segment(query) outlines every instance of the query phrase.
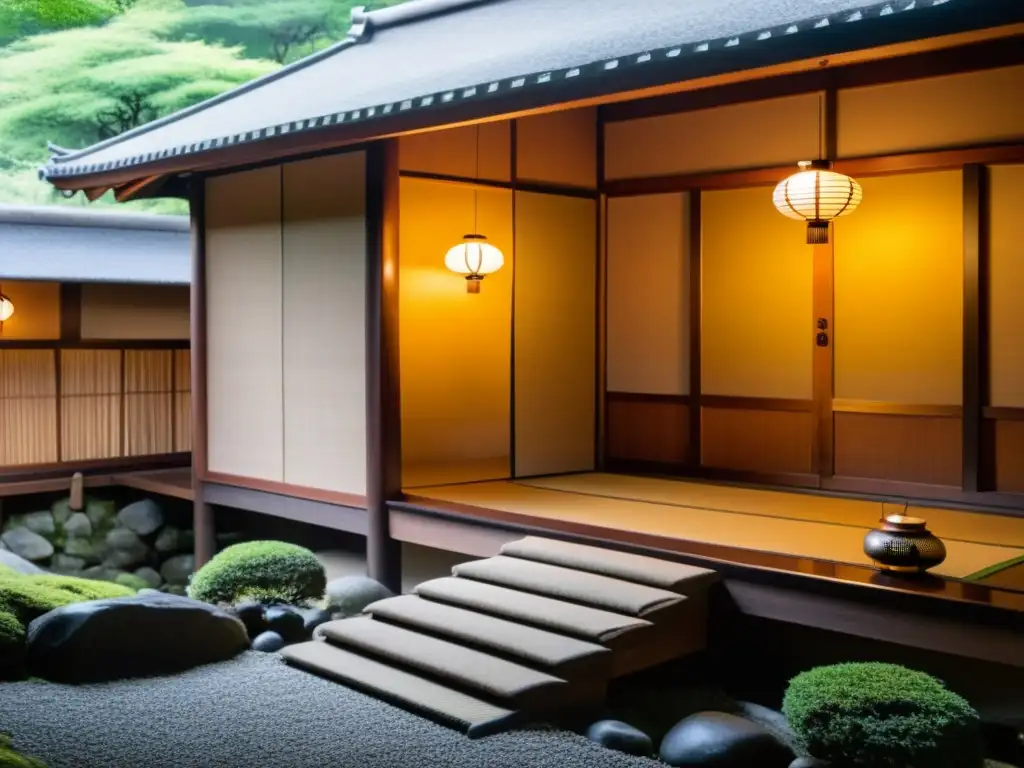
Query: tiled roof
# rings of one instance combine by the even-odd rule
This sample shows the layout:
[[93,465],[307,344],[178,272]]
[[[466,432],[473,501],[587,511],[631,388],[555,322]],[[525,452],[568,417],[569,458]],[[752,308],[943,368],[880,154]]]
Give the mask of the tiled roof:
[[755,66],[761,51],[797,48],[795,41],[818,41],[815,56],[843,50],[845,30],[869,31],[896,28],[888,19],[913,18],[923,22],[918,38],[936,33],[935,18],[942,19],[944,32],[985,25],[984,9],[1024,18],[1022,0],[775,0],[414,0],[370,13],[356,9],[349,37],[332,47],[212,99],[77,152],[54,148],[52,160],[40,172],[43,178],[72,177],[137,167],[141,177],[147,164],[287,135],[378,121],[383,131],[389,117],[419,112],[433,125],[446,124],[445,108],[515,93],[530,93],[554,104],[564,100],[565,88],[583,81],[597,81],[602,91],[612,93],[635,81],[638,71],[652,82],[669,83],[693,78],[711,60],[725,72]]
[[24,206],[0,205],[0,280],[28,280],[74,282],[104,282],[184,285],[190,282],[189,221],[187,217],[80,210],[66,206]]

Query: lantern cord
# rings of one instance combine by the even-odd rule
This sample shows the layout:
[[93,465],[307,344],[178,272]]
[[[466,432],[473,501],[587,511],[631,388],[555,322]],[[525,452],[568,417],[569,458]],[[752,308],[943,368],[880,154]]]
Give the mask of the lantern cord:
[[821,91],[818,106],[818,123],[819,145],[819,160],[824,160],[825,151],[824,146],[824,128],[823,124],[824,116],[824,103],[826,96],[825,91]]
[[478,197],[478,186],[480,179],[479,169],[480,165],[480,122],[476,125],[475,148],[475,176],[476,182],[473,188],[473,232],[478,233],[477,226],[478,228]]

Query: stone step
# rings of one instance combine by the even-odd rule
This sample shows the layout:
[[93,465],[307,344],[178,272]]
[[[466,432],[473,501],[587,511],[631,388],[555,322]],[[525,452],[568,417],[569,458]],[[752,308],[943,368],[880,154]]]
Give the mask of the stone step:
[[519,558],[499,556],[457,565],[452,569],[455,576],[489,583],[630,616],[646,618],[652,621],[670,621],[680,615],[680,609],[687,598],[670,591],[600,575]]
[[685,595],[691,595],[705,590],[718,579],[717,573],[708,569],[659,559],[591,546],[538,537],[528,537],[506,544],[500,550],[501,555],[534,561],[637,583]]
[[649,621],[579,605],[465,578],[443,577],[422,583],[416,587],[415,594],[430,601],[436,601],[581,639],[614,649],[624,644],[630,644],[633,638],[654,626]]
[[496,653],[570,681],[581,679],[607,678],[610,672],[611,652],[602,646],[564,635],[423,598],[416,595],[405,595],[377,601],[364,610],[374,618],[443,637],[480,650]]
[[487,699],[509,709],[542,709],[554,702],[568,700],[570,687],[566,680],[470,648],[395,625],[361,616],[327,623],[319,627],[319,633],[329,643],[436,680],[443,685],[466,691],[470,695]]
[[472,739],[506,730],[520,721],[517,712],[448,687],[414,673],[325,642],[312,641],[285,647],[281,652],[282,657],[290,664],[331,679],[462,732]]

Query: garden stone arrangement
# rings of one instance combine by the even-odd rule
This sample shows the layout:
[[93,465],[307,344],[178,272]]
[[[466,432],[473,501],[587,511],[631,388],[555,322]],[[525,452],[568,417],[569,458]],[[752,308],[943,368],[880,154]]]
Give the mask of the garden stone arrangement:
[[[193,532],[167,523],[162,508],[152,499],[142,499],[118,510],[113,502],[91,498],[84,501],[79,510],[73,509],[71,497],[54,502],[51,508],[12,516],[5,520],[0,538],[0,549],[8,550],[44,570],[55,574],[113,582],[137,590],[145,587],[183,596],[194,568]],[[233,537],[229,534],[220,537],[221,544],[230,541]]]

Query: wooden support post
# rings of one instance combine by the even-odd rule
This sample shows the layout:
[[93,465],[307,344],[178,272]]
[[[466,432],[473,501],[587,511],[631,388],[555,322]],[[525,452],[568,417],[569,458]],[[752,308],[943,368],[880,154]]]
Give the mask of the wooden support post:
[[374,142],[367,150],[366,181],[367,269],[366,280],[366,388],[367,470],[366,500],[367,508],[367,558],[369,575],[396,593],[401,591],[401,545],[390,537],[388,501],[401,499],[401,429],[400,421],[398,295],[399,178],[397,138]]
[[191,229],[191,279],[190,302],[192,434],[192,483],[195,567],[199,568],[213,557],[216,551],[215,528],[212,508],[203,500],[202,479],[206,472],[207,442],[206,285],[205,181],[195,178],[191,186],[190,203]]
[[701,389],[702,385],[701,360],[701,296],[702,231],[701,190],[695,189],[689,192],[688,227],[689,274],[688,278],[690,320],[689,331],[690,380],[689,387],[689,437],[687,455],[688,462],[692,468],[698,469],[702,466],[701,445]]
[[986,465],[983,412],[988,392],[988,292],[986,218],[986,166],[978,164],[968,164],[963,167],[963,300],[962,489],[968,493],[986,490]]

